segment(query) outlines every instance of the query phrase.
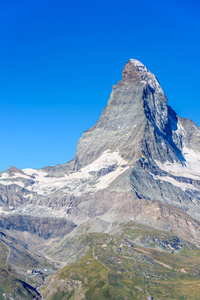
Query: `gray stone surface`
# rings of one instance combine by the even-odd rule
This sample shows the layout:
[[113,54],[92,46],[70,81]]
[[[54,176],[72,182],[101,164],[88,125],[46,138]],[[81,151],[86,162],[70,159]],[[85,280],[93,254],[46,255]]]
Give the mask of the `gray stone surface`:
[[76,226],[73,222],[67,220],[62,218],[35,217],[25,215],[13,214],[15,215],[7,216],[1,216],[0,219],[0,226],[1,230],[13,230],[20,231],[24,232],[24,231],[32,233],[37,235],[45,239],[58,237],[62,237],[64,236],[73,230]]

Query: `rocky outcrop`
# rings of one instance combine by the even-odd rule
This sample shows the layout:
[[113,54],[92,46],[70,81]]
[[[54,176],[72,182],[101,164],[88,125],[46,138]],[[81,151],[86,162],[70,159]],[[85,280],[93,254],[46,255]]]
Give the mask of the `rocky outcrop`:
[[3,206],[16,206],[22,204],[27,201],[27,196],[31,194],[27,189],[23,188],[17,184],[18,180],[15,180],[15,183],[12,183],[8,185],[4,185],[0,184],[0,205]]
[[45,239],[58,237],[62,237],[64,236],[73,230],[76,226],[73,222],[67,220],[62,218],[57,218],[39,217],[35,217],[24,215],[20,215],[14,214],[16,215],[5,216],[1,216],[0,219],[0,228],[7,230],[26,231],[37,235]]

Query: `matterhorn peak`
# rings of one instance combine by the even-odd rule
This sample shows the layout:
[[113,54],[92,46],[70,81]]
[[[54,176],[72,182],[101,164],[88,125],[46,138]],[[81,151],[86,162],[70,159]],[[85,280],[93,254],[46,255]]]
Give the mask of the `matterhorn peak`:
[[139,60],[134,59],[130,59],[125,65],[123,69],[122,76],[122,82],[134,82],[141,81],[145,83],[146,83],[157,92],[164,94],[164,93],[155,75],[147,69],[147,67],[142,64]]
[[[119,149],[121,155],[127,159],[131,163],[139,158],[144,151],[150,151],[153,145],[149,145],[149,149],[144,150],[143,144],[148,132],[152,137],[148,137],[148,143],[155,143],[154,149],[151,155],[155,154],[155,150],[157,147],[154,131],[160,136],[162,135],[161,139],[165,139],[167,135],[166,130],[169,132],[167,99],[155,75],[152,73],[138,60],[130,59],[123,68],[122,75],[122,80],[116,85],[114,85],[108,104],[104,110],[98,122],[91,128],[84,133],[77,146],[76,161],[78,168],[91,162],[98,158],[103,152],[112,149],[114,150]],[[174,157],[171,143],[168,142],[166,151]],[[155,156],[162,160],[162,147]]]
[[[153,193],[145,183],[150,181],[154,186],[154,178],[158,179],[168,173],[168,168],[172,169],[172,176],[180,169],[181,177],[187,171],[191,161],[195,161],[195,168],[199,170],[200,158],[199,154],[200,138],[200,132],[190,120],[186,122],[180,118],[176,114],[167,104],[167,99],[155,75],[148,70],[140,61],[131,58],[123,68],[122,79],[113,89],[107,104],[100,118],[94,126],[84,132],[78,143],[75,157],[68,163],[51,168],[47,167],[40,171],[25,169],[20,175],[18,170],[12,167],[6,174],[0,174],[0,181],[4,184],[11,184],[16,183],[22,187],[29,186],[33,192],[37,191],[39,195],[45,196],[65,188],[69,195],[81,195],[106,188],[117,179],[114,189],[125,190],[133,189],[141,197],[146,197],[146,188],[148,191],[148,199],[159,199],[166,202],[167,196],[163,196],[164,192],[158,194],[159,186]],[[138,182],[139,177],[146,178],[143,183]],[[173,200],[177,199],[177,191],[174,190]],[[192,176],[194,176],[194,168],[192,167]],[[32,188],[32,180],[36,181]],[[169,183],[174,177],[170,177]],[[199,172],[195,176],[199,177]]]
[[134,82],[135,81],[139,81],[141,80],[141,76],[135,63],[135,60],[131,59],[125,64],[125,65],[122,72],[122,81],[130,81]]

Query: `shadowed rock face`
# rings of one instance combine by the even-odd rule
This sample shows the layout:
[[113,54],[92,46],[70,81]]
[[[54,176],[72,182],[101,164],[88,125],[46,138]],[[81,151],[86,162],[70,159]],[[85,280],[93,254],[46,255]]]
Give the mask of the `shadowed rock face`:
[[24,231],[32,233],[37,235],[45,239],[59,237],[61,238],[73,230],[76,226],[74,223],[65,219],[59,218],[36,217],[34,217],[23,215],[17,215],[17,214],[12,216],[0,217],[0,228],[4,230],[13,230],[20,231],[24,232]]

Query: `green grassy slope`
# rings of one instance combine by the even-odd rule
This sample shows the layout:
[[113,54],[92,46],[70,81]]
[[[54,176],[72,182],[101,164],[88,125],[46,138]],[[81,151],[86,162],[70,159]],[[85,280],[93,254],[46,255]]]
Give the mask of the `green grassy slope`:
[[8,265],[7,260],[9,253],[9,248],[2,242],[0,242],[0,300],[3,299],[41,299],[40,294],[31,286],[25,282],[17,278],[18,276],[12,271],[10,269]]
[[[74,238],[71,242],[77,245],[77,241],[84,244],[83,241],[87,240],[87,253],[75,262],[68,265],[56,273],[46,284],[40,292],[46,300],[55,299],[63,300],[66,299],[93,299],[97,300],[110,299],[151,299],[150,297],[161,300],[164,299],[200,299],[200,250],[194,245],[183,242],[171,234],[160,231],[156,231],[152,228],[139,226],[130,221],[116,236],[106,234],[94,233],[87,234],[81,237]],[[145,247],[140,246],[141,239],[147,243]],[[77,254],[81,251],[77,247]]]

